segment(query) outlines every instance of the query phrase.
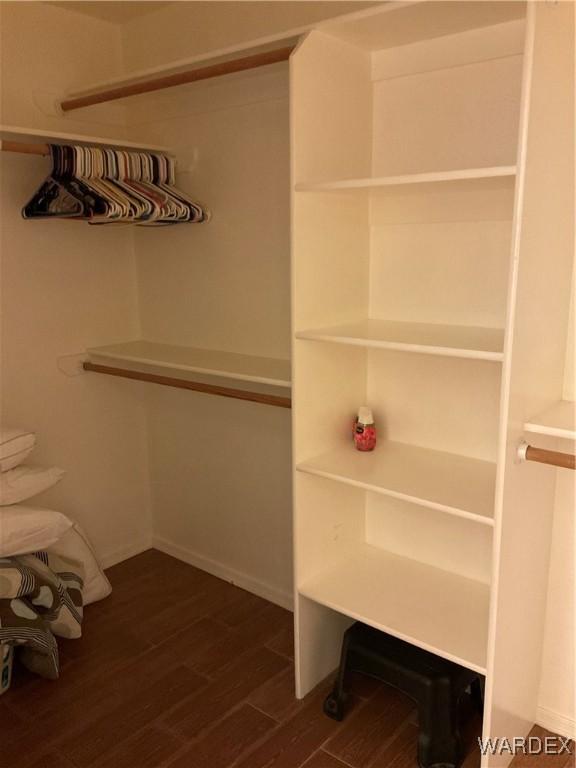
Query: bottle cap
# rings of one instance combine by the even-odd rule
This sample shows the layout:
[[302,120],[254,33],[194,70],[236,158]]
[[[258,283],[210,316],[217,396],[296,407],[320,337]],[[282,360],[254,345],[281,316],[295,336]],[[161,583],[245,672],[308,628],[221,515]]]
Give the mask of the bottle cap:
[[367,407],[360,407],[358,413],[358,421],[360,424],[369,425],[374,423],[373,415],[371,409]]

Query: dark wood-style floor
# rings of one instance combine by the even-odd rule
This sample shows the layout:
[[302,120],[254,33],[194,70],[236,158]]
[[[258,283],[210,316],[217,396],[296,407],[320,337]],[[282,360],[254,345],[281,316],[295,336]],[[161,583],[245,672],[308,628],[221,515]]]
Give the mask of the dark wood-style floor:
[[[409,699],[366,678],[355,680],[353,709],[341,724],[324,717],[321,705],[330,685],[328,680],[300,702],[293,697],[292,614],[229,584],[152,549],[109,570],[114,592],[110,598],[87,608],[83,639],[60,642],[62,666],[60,681],[43,681],[18,668],[11,690],[0,698],[0,768],[261,768],[415,768],[416,715]],[[574,763],[565,756],[541,758],[516,757],[516,768],[566,768]],[[464,768],[475,768],[480,764],[477,747],[467,757]],[[471,746],[480,725],[475,722],[469,735]]]

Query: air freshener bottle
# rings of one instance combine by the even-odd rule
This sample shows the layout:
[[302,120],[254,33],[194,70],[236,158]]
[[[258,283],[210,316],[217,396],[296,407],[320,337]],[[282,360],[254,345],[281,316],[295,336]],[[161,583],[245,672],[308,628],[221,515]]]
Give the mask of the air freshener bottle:
[[354,424],[354,443],[357,450],[366,452],[374,450],[376,443],[376,430],[371,409],[367,407],[360,407],[357,417]]

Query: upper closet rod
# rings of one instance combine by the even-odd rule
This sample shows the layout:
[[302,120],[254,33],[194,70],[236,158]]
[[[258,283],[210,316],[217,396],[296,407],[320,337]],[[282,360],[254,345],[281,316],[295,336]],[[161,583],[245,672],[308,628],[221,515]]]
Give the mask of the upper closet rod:
[[1,150],[4,151],[46,156],[50,156],[50,149],[48,144],[44,143],[30,143],[2,140],[1,145]]
[[65,112],[97,104],[155,91],[256,68],[288,60],[295,46],[284,47],[284,48],[258,53],[241,58],[229,60],[220,63],[192,69],[166,76],[147,79],[128,85],[103,90],[86,95],[66,99],[61,102],[61,109]]

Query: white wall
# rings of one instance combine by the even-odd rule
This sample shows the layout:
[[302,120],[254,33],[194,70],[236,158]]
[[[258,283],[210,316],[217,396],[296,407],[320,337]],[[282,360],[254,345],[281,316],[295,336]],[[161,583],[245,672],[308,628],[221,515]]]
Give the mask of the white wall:
[[[155,143],[159,140],[175,148],[178,157],[193,162],[193,173],[179,175],[178,184],[204,201],[214,214],[208,225],[135,231],[143,337],[155,341],[286,359],[290,357],[289,272],[289,163],[287,66],[278,65],[245,77],[209,82],[169,92],[132,108],[133,131]],[[284,409],[174,390],[151,388],[149,432],[156,545],[286,605],[291,603],[290,412]]]
[[178,173],[178,184],[192,195],[196,195],[213,213],[208,225],[152,229],[141,228],[134,231],[139,266],[141,317],[144,337],[153,341],[210,348],[280,358],[290,357],[289,272],[289,182],[288,75],[286,65],[278,65],[245,77],[211,81],[166,92],[166,96],[148,99],[132,111],[133,134],[174,148],[180,167],[191,164],[191,173]]
[[[62,466],[68,473],[58,486],[32,502],[62,510],[84,526],[105,563],[150,545],[151,525],[145,406],[138,385],[89,374],[69,378],[57,369],[58,357],[81,352],[88,346],[139,337],[139,325],[132,229],[90,227],[85,223],[58,221],[23,221],[20,210],[49,172],[50,161],[41,157],[2,153],[0,206],[1,304],[1,422],[20,425],[38,432],[38,448],[32,458],[35,463]],[[92,77],[118,75],[121,61],[119,32],[114,26],[39,3],[1,3],[1,44],[2,56],[2,123],[104,134],[105,128],[76,119],[71,121],[46,116],[34,104],[35,89],[47,86],[60,92],[90,81]]]
[[290,412],[285,409],[182,391],[156,388],[150,395],[149,431],[152,486],[153,490],[155,546],[286,607],[291,605],[291,557]]
[[55,115],[54,102],[64,94],[77,90],[92,82],[117,77],[123,73],[123,62],[120,27],[115,25],[41,2],[4,1],[0,2],[0,17],[1,37],[0,52],[2,122],[10,125],[49,129],[92,135],[123,137],[123,106],[102,105],[83,112],[70,113],[65,116]]
[[546,727],[572,737],[576,736],[575,675],[576,677],[575,584],[576,577],[575,560],[576,537],[574,519],[574,510],[576,506],[574,481],[567,470],[558,470],[555,511],[551,550],[551,562],[548,591],[547,621],[543,657],[541,683],[539,698],[539,722]]
[[[576,739],[576,531],[574,517],[576,506],[576,486],[573,474],[568,470],[558,469],[556,480],[556,495],[552,538],[546,628],[539,699],[539,717],[542,724]],[[564,398],[572,401],[576,400],[575,339],[575,309],[573,292],[567,345],[564,390]],[[574,443],[560,439],[555,447],[559,450],[569,451],[574,449]]]

